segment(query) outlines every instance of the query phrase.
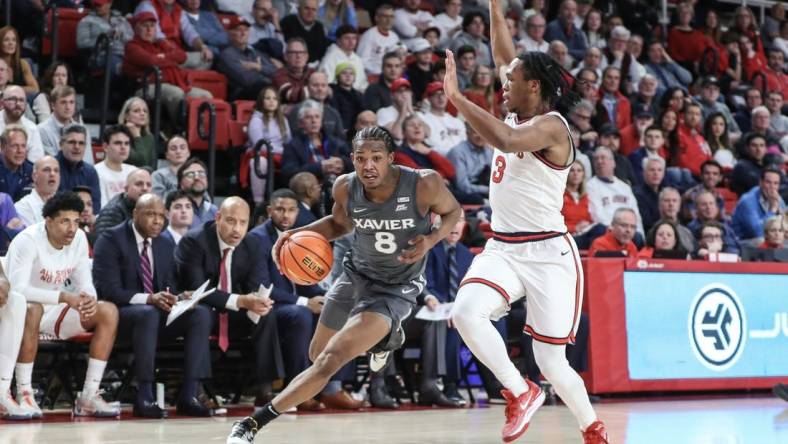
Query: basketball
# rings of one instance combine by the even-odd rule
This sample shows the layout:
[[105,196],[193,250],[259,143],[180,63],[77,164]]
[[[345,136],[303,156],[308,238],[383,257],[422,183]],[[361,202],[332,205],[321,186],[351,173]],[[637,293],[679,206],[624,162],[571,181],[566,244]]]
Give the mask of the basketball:
[[330,274],[333,261],[333,251],[329,242],[321,234],[311,231],[301,231],[294,234],[285,241],[280,251],[279,263],[285,276],[297,285],[312,285],[321,281]]

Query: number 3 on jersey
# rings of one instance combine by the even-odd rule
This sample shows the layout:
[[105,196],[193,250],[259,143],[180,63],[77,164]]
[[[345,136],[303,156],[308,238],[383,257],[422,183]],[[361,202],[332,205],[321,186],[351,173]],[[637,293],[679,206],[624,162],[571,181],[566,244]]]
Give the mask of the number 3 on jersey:
[[395,252],[397,248],[395,235],[391,233],[387,232],[376,232],[375,235],[376,242],[375,242],[374,246],[377,251],[384,254],[391,254]]
[[498,155],[495,160],[495,169],[492,175],[492,181],[495,183],[499,183],[503,180],[504,171],[506,167],[506,161],[504,156]]

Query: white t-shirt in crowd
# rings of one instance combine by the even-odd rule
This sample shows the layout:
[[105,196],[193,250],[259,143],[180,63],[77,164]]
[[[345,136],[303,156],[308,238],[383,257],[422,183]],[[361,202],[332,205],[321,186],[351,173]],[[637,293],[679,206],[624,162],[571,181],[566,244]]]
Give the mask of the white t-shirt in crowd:
[[388,52],[394,49],[399,44],[400,40],[399,36],[392,30],[385,36],[379,31],[378,27],[372,27],[363,33],[360,37],[356,52],[362,60],[367,74],[381,75],[383,56]]
[[96,164],[95,168],[99,178],[101,195],[101,206],[106,205],[114,196],[123,192],[125,188],[127,177],[130,173],[137,169],[137,167],[126,163],[121,164],[121,171],[114,171],[107,167],[105,161]]
[[465,124],[457,118],[448,113],[444,113],[441,117],[429,112],[427,113],[420,113],[420,117],[428,126],[430,131],[430,135],[425,142],[441,155],[447,156],[449,151],[455,146],[467,139]]

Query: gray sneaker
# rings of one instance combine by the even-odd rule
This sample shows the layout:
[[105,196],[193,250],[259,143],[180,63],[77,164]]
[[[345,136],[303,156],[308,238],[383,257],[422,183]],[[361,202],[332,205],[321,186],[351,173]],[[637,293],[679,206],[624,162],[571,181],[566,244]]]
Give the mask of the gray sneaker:
[[120,402],[107,402],[102,398],[100,393],[96,393],[92,398],[85,398],[81,396],[76,400],[73,411],[73,416],[111,417],[120,417]]

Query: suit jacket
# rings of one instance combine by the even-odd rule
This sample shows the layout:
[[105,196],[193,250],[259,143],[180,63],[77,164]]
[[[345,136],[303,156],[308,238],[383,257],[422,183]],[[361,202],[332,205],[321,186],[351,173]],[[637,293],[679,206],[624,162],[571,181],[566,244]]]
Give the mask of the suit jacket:
[[[100,299],[110,301],[119,306],[129,305],[131,298],[138,293],[144,293],[139,254],[132,226],[133,221],[129,220],[124,223],[116,226],[103,232],[95,243],[93,267],[92,271],[94,284]],[[164,291],[169,287],[170,291],[174,293],[177,289],[175,280],[173,254],[175,246],[171,239],[160,236],[152,239],[151,246],[153,261],[153,292]]]
[[289,279],[280,273],[273,262],[272,253],[273,245],[278,237],[276,230],[271,220],[269,220],[253,229],[246,237],[256,245],[255,249],[257,253],[255,262],[258,266],[262,284],[267,286],[273,283],[271,297],[277,304],[295,304],[299,296],[310,297],[326,293],[317,285],[305,286],[294,285]]
[[[427,282],[427,293],[435,296],[442,302],[452,302],[449,296],[449,261],[446,242],[442,241],[430,250],[428,255],[425,273]],[[456,245],[456,256],[458,276],[459,281],[461,282],[473,260],[474,256],[466,246],[458,242]]]
[[[221,255],[215,221],[210,221],[184,235],[175,250],[175,263],[178,288],[189,289],[196,289],[206,281],[210,280],[209,287],[218,287],[215,292],[203,299],[204,303],[221,310],[225,308],[230,293],[219,290],[220,267]],[[257,291],[261,282],[260,268],[255,262],[256,254],[248,235],[233,251],[231,270],[231,289],[234,294],[244,294]]]
[[295,222],[293,228],[297,228],[305,226],[317,220],[317,217],[310,208],[307,208],[304,203],[300,202],[298,203],[299,212]]
[[[320,163],[315,160],[309,138],[303,134],[296,134],[289,143],[285,144],[282,156],[282,165],[281,170],[283,183],[287,183],[291,177],[300,172],[307,171],[315,175],[321,182],[325,179]],[[345,173],[352,171],[353,167],[350,157],[350,150],[346,142],[331,136],[324,136],[324,144],[327,149],[329,157],[339,157],[343,159]],[[315,147],[316,150],[320,150],[320,147]]]

